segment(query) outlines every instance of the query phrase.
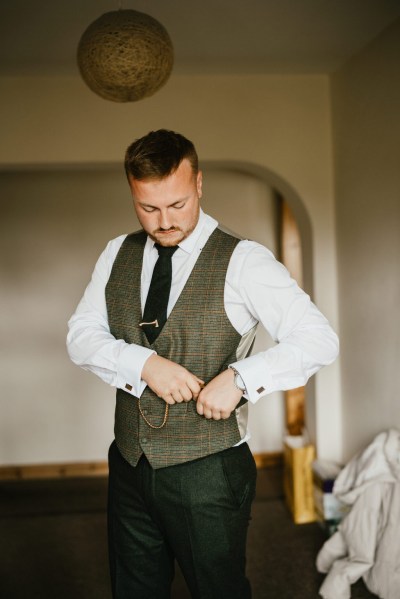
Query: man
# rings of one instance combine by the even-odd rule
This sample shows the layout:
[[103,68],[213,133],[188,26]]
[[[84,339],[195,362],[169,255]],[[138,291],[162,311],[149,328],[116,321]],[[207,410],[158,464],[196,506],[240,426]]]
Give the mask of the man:
[[[193,143],[174,131],[158,130],[134,142],[126,151],[125,166],[136,213],[143,230],[111,241],[97,262],[91,281],[69,325],[68,348],[72,360],[117,388],[115,439],[109,451],[109,550],[113,596],[118,599],[168,599],[176,557],[194,599],[248,599],[252,594],[245,573],[245,542],[256,478],[254,461],[248,447],[246,425],[247,401],[254,403],[272,391],[300,386],[323,365],[332,362],[337,354],[337,338],[326,320],[267,249],[254,242],[240,240],[223,232],[215,220],[201,211],[202,177]],[[259,320],[278,343],[270,350],[248,357]]]

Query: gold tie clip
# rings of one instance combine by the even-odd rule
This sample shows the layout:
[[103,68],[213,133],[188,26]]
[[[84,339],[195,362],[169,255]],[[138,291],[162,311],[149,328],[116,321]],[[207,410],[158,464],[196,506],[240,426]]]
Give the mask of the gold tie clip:
[[139,325],[140,327],[146,325],[154,325],[157,329],[159,326],[159,324],[157,319],[151,322],[143,322],[139,323]]

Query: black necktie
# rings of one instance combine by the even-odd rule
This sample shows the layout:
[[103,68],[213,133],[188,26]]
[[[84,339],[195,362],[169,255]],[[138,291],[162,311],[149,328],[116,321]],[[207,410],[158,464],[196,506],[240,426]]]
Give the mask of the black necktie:
[[157,248],[159,256],[154,268],[148,294],[145,305],[143,316],[143,321],[140,326],[143,328],[149,342],[153,343],[160,333],[167,319],[167,308],[171,286],[172,274],[172,264],[171,259],[178,246],[166,247],[160,245],[156,243],[155,246]]

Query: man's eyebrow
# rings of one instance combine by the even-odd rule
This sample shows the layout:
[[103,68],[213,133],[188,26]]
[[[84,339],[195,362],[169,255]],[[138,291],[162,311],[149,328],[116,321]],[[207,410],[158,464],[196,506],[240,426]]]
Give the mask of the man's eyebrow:
[[171,206],[175,206],[176,204],[184,202],[188,200],[189,198],[189,196],[186,196],[177,200],[171,204],[169,205]]
[[[174,207],[175,205],[188,200],[190,196],[185,196],[185,197],[178,199],[173,202],[166,207]],[[138,201],[138,204],[144,207],[154,208],[158,208],[158,206],[155,206],[149,203],[145,202]]]

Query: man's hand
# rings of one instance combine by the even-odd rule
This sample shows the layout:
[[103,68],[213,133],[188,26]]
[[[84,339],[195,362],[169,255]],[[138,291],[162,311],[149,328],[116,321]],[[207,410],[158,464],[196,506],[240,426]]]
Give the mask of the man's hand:
[[191,373],[185,368],[174,362],[153,353],[146,361],[143,368],[141,377],[154,392],[167,403],[171,405],[175,403],[187,402],[198,397],[204,382],[200,379]]
[[239,403],[243,394],[234,384],[234,374],[233,370],[228,368],[209,382],[206,386],[200,393],[197,400],[197,412],[207,418],[216,420],[227,419]]

